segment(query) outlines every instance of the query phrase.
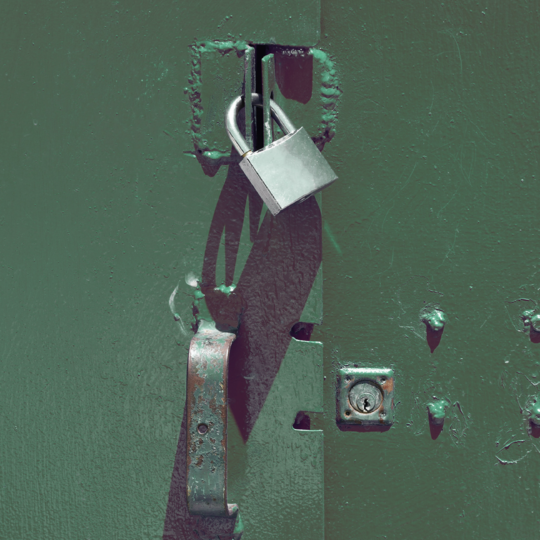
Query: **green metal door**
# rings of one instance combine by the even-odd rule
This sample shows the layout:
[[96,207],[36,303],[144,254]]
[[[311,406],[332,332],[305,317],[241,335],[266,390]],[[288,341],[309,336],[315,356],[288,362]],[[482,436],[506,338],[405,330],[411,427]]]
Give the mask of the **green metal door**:
[[[198,320],[241,318],[229,365],[228,500],[239,506],[245,539],[311,539],[538,538],[536,507],[540,488],[539,395],[538,175],[538,7],[530,1],[437,3],[304,1],[260,3],[115,2],[8,2],[2,3],[1,38],[0,222],[1,226],[0,531],[1,539],[232,539],[234,519],[191,515],[188,510],[186,379],[189,346]],[[244,92],[246,50],[254,50],[253,89],[263,89],[261,58],[273,53],[277,69],[273,96],[298,126],[305,126],[340,179],[321,194],[272,217],[238,166],[239,158],[225,135],[223,115],[231,96]],[[393,425],[378,431],[337,424],[336,388],[340,369],[391,368],[394,379]],[[260,116],[255,140],[263,139]]]

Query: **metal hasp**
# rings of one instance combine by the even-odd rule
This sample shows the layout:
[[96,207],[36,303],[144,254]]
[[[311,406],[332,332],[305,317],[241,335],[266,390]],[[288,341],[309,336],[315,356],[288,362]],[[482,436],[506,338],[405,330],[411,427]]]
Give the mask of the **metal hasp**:
[[[240,95],[231,104],[227,111],[225,120],[227,132],[235,148],[243,157],[240,166],[270,211],[274,215],[293,204],[301,202],[333,183],[337,177],[321,153],[303,128],[296,129],[284,112],[274,101],[270,99],[271,116],[286,135],[281,138],[256,151],[249,147],[238,127],[236,119],[238,113],[244,106],[244,98]],[[252,93],[252,106],[263,106],[263,100],[260,94]],[[265,137],[270,138],[269,129]]]
[[187,416],[188,420],[187,437],[187,499],[190,513],[195,515],[235,518],[234,538],[239,539],[243,531],[237,504],[227,504],[227,384],[229,355],[232,344],[236,337],[234,333],[220,331],[216,328],[215,323],[201,320],[197,332],[191,341],[189,352],[187,384]]
[[393,424],[394,394],[394,375],[391,369],[344,367],[339,370],[337,385],[337,423],[342,424],[353,424],[363,426],[389,426]]

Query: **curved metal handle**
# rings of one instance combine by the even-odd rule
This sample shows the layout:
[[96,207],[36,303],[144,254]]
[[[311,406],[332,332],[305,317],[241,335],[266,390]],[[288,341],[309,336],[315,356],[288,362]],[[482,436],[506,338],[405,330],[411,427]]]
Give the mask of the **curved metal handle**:
[[188,419],[187,440],[187,500],[190,513],[205,516],[228,517],[235,518],[234,538],[239,539],[243,531],[237,504],[227,504],[227,390],[228,364],[230,349],[236,337],[235,333],[223,332],[216,329],[215,323],[201,320],[197,332],[191,341],[188,362],[187,391],[187,415]]
[[[236,119],[238,113],[244,106],[244,100],[242,96],[239,96],[233,100],[226,113],[225,120],[226,130],[236,150],[243,156],[252,150],[248,145],[245,139],[240,132]],[[284,133],[287,134],[294,132],[296,129],[283,110],[276,104],[274,100],[270,100],[271,113],[273,118]],[[252,106],[263,106],[262,96],[257,93],[252,93]]]

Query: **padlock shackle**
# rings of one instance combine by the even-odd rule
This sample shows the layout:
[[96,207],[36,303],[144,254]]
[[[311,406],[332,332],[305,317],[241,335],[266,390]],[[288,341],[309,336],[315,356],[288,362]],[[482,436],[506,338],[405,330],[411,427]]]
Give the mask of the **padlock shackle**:
[[[236,118],[239,112],[244,106],[244,101],[243,96],[239,96],[233,100],[226,113],[225,118],[226,128],[228,135],[237,151],[243,156],[247,153],[253,151],[249,146],[239,130]],[[283,110],[276,104],[274,100],[270,99],[270,105],[272,118],[274,119],[282,131],[286,134],[293,133],[296,129]],[[257,93],[252,93],[252,105],[262,107],[263,103],[262,96]]]

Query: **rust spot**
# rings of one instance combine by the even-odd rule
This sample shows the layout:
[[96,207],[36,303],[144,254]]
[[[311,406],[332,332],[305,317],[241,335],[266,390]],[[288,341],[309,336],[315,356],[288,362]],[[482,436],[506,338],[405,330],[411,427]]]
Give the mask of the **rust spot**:
[[[220,332],[205,331],[195,335],[191,341],[188,360],[187,400],[186,409],[188,419],[187,446],[187,456],[188,478],[190,474],[189,469],[192,463],[199,469],[204,467],[213,473],[223,470],[212,463],[209,469],[208,458],[213,455],[217,456],[220,462],[227,459],[227,373],[230,348],[236,336],[231,334],[225,338]],[[206,447],[202,455],[204,439],[197,436],[197,425],[202,418],[211,430],[215,423],[222,437],[210,438],[211,447]],[[221,439],[221,448],[216,449],[216,442]],[[214,413],[213,421],[208,418],[209,412]],[[215,373],[209,374],[208,369],[214,369]],[[205,483],[204,478],[196,481]],[[226,486],[226,470],[224,470],[225,480]]]
[[217,397],[213,396],[209,403],[209,406],[212,412],[217,415],[219,412],[217,409],[217,405],[216,398]]
[[394,387],[394,379],[392,378],[390,378],[386,380],[386,381],[382,386],[383,390],[389,392],[393,391]]

